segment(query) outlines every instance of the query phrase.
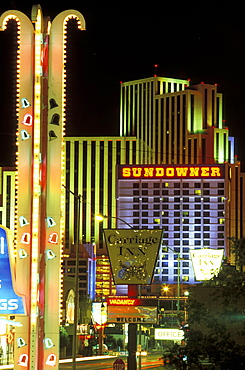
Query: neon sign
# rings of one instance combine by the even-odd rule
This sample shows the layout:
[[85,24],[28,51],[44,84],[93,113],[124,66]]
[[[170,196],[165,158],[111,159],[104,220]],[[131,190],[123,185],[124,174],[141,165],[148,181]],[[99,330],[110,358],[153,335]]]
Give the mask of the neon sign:
[[218,178],[223,177],[223,165],[216,166],[218,165],[185,165],[181,166],[177,165],[132,165],[124,166],[122,165],[117,167],[119,168],[118,174],[120,179],[127,178],[164,178]]
[[9,239],[10,241],[8,229],[0,225],[0,314],[25,314],[24,306],[22,297],[18,296],[14,290],[13,285],[11,266],[12,264],[10,261],[10,246]]

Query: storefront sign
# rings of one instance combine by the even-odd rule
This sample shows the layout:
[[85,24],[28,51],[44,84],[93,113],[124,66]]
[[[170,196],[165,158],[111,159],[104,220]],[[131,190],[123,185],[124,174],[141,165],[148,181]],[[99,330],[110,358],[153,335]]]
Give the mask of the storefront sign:
[[179,329],[155,328],[155,340],[167,340],[180,341],[184,339],[184,331]]
[[205,248],[207,249],[190,250],[191,259],[193,264],[194,271],[196,279],[197,280],[201,281],[210,279],[218,274],[220,270],[224,250],[222,249],[209,249]]
[[120,229],[109,229],[104,231],[105,238],[111,265],[114,280],[115,284],[150,284],[152,280],[154,270],[159,251],[160,243],[161,245],[163,230]]
[[11,239],[10,234],[9,236],[10,231],[6,228],[4,226],[0,226],[0,314],[8,315],[12,315],[25,314],[23,299],[23,297],[17,295],[14,289],[14,276],[12,271],[14,264],[14,259],[12,258]]
[[176,165],[120,165],[118,167],[118,178],[120,179],[139,178],[137,179],[150,178],[155,178],[159,179],[164,178],[218,178],[223,177],[224,170],[222,165],[194,165],[182,165],[184,166]]

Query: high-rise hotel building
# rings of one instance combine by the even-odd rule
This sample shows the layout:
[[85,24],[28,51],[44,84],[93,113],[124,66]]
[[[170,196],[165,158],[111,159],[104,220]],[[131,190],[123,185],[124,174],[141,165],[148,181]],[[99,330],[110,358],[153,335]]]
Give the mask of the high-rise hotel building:
[[[187,283],[195,283],[189,249],[207,247],[214,248],[224,248],[226,257],[230,259],[228,236],[234,236],[238,238],[244,235],[244,176],[235,157],[234,141],[223,121],[223,105],[222,94],[217,91],[217,86],[203,83],[192,86],[189,81],[159,77],[153,77],[135,81],[121,83],[120,112],[120,137],[78,137],[66,138],[66,187],[83,196],[81,230],[80,240],[87,243],[95,242],[98,256],[106,255],[103,242],[103,228],[120,227],[128,227],[114,217],[120,218],[137,228],[164,228],[164,244],[160,252],[154,280],[157,283],[175,283],[177,278],[177,256],[167,246],[181,255],[181,275]],[[191,165],[196,174],[201,165],[204,171],[211,166],[217,166],[220,170],[221,177],[206,176],[155,178],[143,178],[139,177],[119,178],[120,165],[133,165],[137,174],[137,165],[157,165],[177,167],[184,173]],[[77,212],[73,197],[67,193],[66,206],[66,238],[65,245],[68,250],[75,240],[76,230],[75,220]],[[101,223],[97,222],[94,217],[98,212],[109,217]],[[100,287],[104,284],[101,280]]]

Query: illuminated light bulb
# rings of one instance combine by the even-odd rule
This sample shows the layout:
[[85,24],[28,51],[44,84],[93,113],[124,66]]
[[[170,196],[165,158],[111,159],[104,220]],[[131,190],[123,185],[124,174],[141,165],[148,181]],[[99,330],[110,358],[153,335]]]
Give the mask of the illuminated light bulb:
[[29,223],[25,217],[24,216],[20,216],[19,219],[20,227],[22,227],[28,225],[29,225]]
[[20,348],[27,345],[22,337],[18,337],[20,338],[17,338],[17,347]]
[[58,233],[54,232],[55,233],[50,234],[48,241],[49,243],[56,244],[58,243]]
[[54,354],[50,354],[50,356],[49,354],[45,363],[46,365],[51,366],[55,366],[56,364],[56,355]]
[[21,241],[22,244],[29,244],[30,242],[30,233],[26,232],[22,234]]
[[29,126],[33,125],[32,124],[32,121],[33,119],[31,114],[26,114],[23,119],[22,124]]
[[27,367],[28,363],[28,355],[26,354],[21,354],[19,357],[18,361],[18,365],[25,367]]
[[46,221],[47,221],[47,227],[49,228],[56,225],[56,224],[52,217],[48,217]]
[[24,259],[24,258],[28,257],[28,255],[26,251],[22,248],[18,250],[18,255],[20,259]]
[[30,139],[31,137],[27,131],[25,130],[21,130],[21,139],[24,140]]
[[47,261],[48,260],[50,260],[56,257],[56,256],[52,250],[50,249],[49,248],[46,252]]
[[46,338],[44,339],[45,349],[53,348],[52,347],[54,346],[53,342],[50,338]]
[[21,99],[22,107],[23,109],[31,106],[30,102],[25,98],[23,98]]

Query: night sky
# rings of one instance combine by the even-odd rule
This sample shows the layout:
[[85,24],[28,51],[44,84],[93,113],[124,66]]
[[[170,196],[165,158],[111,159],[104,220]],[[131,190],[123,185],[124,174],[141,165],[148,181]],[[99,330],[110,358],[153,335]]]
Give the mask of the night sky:
[[[67,9],[78,9],[85,18],[87,31],[71,32],[69,56],[70,60],[68,75],[69,95],[67,110],[67,136],[119,135],[119,103],[120,81],[128,81],[153,76],[155,72],[154,64],[158,64],[157,72],[158,76],[188,79],[193,83],[218,83],[218,91],[224,94],[224,118],[231,134],[237,138],[236,153],[241,161],[245,162],[245,150],[243,150],[245,135],[244,115],[245,47],[245,31],[243,10],[234,2],[230,5],[217,1],[209,2],[148,1],[144,6],[142,2],[115,2],[83,1],[73,1],[65,2],[53,0],[48,2],[40,2],[44,15],[49,15],[52,19],[60,12]],[[10,166],[14,164],[15,143],[15,131],[16,125],[13,112],[14,102],[12,94],[13,79],[10,72],[11,66],[9,59],[12,51],[7,41],[7,37],[0,33],[0,159],[0,165]],[[32,5],[36,2],[26,1],[0,1],[0,14],[9,9],[20,10],[30,17]]]

